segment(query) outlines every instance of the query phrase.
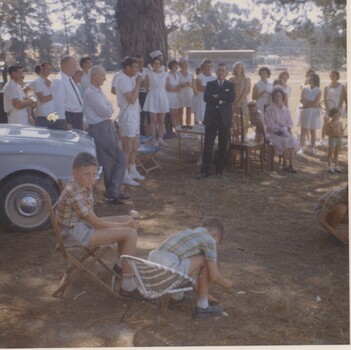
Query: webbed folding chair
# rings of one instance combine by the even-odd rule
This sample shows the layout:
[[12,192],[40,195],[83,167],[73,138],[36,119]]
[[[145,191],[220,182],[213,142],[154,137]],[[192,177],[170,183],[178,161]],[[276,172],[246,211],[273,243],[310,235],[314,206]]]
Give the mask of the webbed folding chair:
[[[75,280],[75,278],[81,276],[82,272],[87,274],[91,279],[99,285],[107,292],[116,297],[121,298],[118,293],[114,291],[114,286],[116,277],[120,277],[101,259],[113,249],[112,245],[103,245],[87,247],[83,246],[66,247],[62,237],[60,227],[57,222],[53,207],[49,195],[45,192],[43,192],[45,204],[49,212],[52,226],[55,232],[55,236],[57,243],[57,248],[70,265],[62,276],[58,287],[53,294],[54,297],[61,296],[63,295],[69,283]],[[112,281],[111,285],[101,279],[97,275],[97,271],[93,271],[93,266],[97,263],[109,272],[109,281]]]
[[[162,297],[168,294],[172,294],[182,292],[191,292],[193,289],[192,285],[196,282],[192,278],[175,270],[162,265],[139,258],[127,255],[122,255],[121,259],[127,262],[131,268],[135,277],[138,291],[148,301],[156,301],[157,311],[155,320],[154,333],[156,333],[159,315],[161,308],[161,303]],[[128,307],[122,317],[121,322],[122,322],[132,303],[129,303]],[[192,316],[191,298],[189,296],[188,300]]]
[[162,168],[156,159],[156,154],[160,149],[160,147],[156,146],[151,146],[142,144],[138,149],[137,152],[136,162],[136,166],[142,169],[147,174],[153,170]]

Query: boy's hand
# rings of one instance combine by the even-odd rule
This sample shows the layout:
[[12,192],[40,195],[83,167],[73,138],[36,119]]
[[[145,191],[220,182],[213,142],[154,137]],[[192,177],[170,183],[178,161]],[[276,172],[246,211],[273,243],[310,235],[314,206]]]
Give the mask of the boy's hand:
[[230,290],[233,286],[233,282],[226,279],[224,281],[223,288],[227,290]]

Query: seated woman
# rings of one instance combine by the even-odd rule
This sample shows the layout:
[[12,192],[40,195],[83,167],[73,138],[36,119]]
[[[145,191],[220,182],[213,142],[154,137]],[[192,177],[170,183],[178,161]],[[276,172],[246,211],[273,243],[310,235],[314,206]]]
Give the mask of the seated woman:
[[[293,125],[291,116],[288,108],[284,104],[284,97],[285,93],[281,87],[275,87],[272,92],[272,104],[267,107],[264,115],[264,119],[266,127],[266,137],[272,142],[275,154],[280,155],[285,154],[283,165],[285,171],[296,173],[295,164],[295,159],[296,153],[299,148],[299,142],[293,136],[291,132]],[[287,159],[289,159],[289,168],[287,165]]]

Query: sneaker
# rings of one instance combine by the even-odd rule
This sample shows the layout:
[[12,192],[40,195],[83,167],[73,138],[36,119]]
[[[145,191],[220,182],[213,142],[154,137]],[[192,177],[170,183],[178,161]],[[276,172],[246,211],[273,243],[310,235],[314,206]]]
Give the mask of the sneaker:
[[335,168],[335,172],[340,173],[342,173],[342,171],[341,167],[337,166]]
[[334,169],[331,167],[328,168],[328,173],[333,174],[334,173]]
[[166,147],[168,147],[168,145],[163,139],[159,139],[158,142],[159,145]]
[[212,305],[208,304],[210,305],[205,309],[204,308],[196,307],[195,312],[195,318],[205,318],[209,317],[218,316],[222,315],[224,311],[224,308],[220,306],[216,305]]
[[158,140],[154,140],[153,142],[153,146],[156,147],[160,146],[159,145],[159,144]]
[[128,175],[130,174],[125,174],[122,182],[124,183],[122,184],[126,184],[132,186],[139,186],[140,184],[134,180]]
[[132,169],[134,170],[129,171],[129,174],[132,179],[137,180],[143,180],[146,178],[140,174],[136,169]]
[[183,298],[178,300],[179,299],[176,299],[170,298],[168,303],[168,307],[170,310],[174,310],[176,309],[182,304],[186,301],[186,296],[183,296]]
[[301,147],[297,153],[298,154],[304,154],[304,149],[302,148]]
[[139,291],[136,289],[135,289],[131,291],[127,291],[122,288],[120,288],[119,291],[119,295],[124,298],[126,298],[132,300],[141,300],[139,301],[145,300],[145,297],[141,295]]
[[122,268],[116,263],[115,265],[114,263],[113,270],[115,274],[118,278],[122,278]]
[[311,150],[311,154],[315,156],[317,155],[317,152],[316,148],[312,148]]

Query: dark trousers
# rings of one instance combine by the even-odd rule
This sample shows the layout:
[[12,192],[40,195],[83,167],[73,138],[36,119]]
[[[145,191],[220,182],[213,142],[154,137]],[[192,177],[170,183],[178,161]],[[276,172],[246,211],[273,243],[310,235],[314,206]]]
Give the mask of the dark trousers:
[[139,96],[138,94],[139,99],[139,103],[141,108],[140,117],[140,135],[144,135],[145,137],[145,128],[144,126],[145,122],[150,123],[150,117],[148,112],[144,111],[143,112],[143,108],[145,101],[147,93],[145,92],[139,92]]
[[35,118],[35,126],[39,126],[46,127],[51,123],[47,120],[47,117],[42,116],[38,116],[36,117]]
[[227,159],[228,146],[230,133],[230,127],[223,125],[220,120],[216,120],[211,121],[205,125],[205,132],[204,147],[201,172],[204,173],[209,173],[210,169],[210,165],[212,161],[212,156],[213,146],[218,133],[218,156],[215,161],[216,171],[222,172],[226,165]]
[[117,199],[120,197],[121,193],[120,189],[127,165],[127,157],[121,148],[119,148],[116,136],[115,128],[112,121],[109,119],[96,124],[89,124],[88,133],[94,140],[96,146],[97,156],[100,165],[103,169],[104,182],[106,190],[106,194],[111,197]]
[[76,129],[83,130],[83,113],[81,112],[78,113],[72,112],[65,111],[66,122],[70,124],[71,124],[73,129]]

